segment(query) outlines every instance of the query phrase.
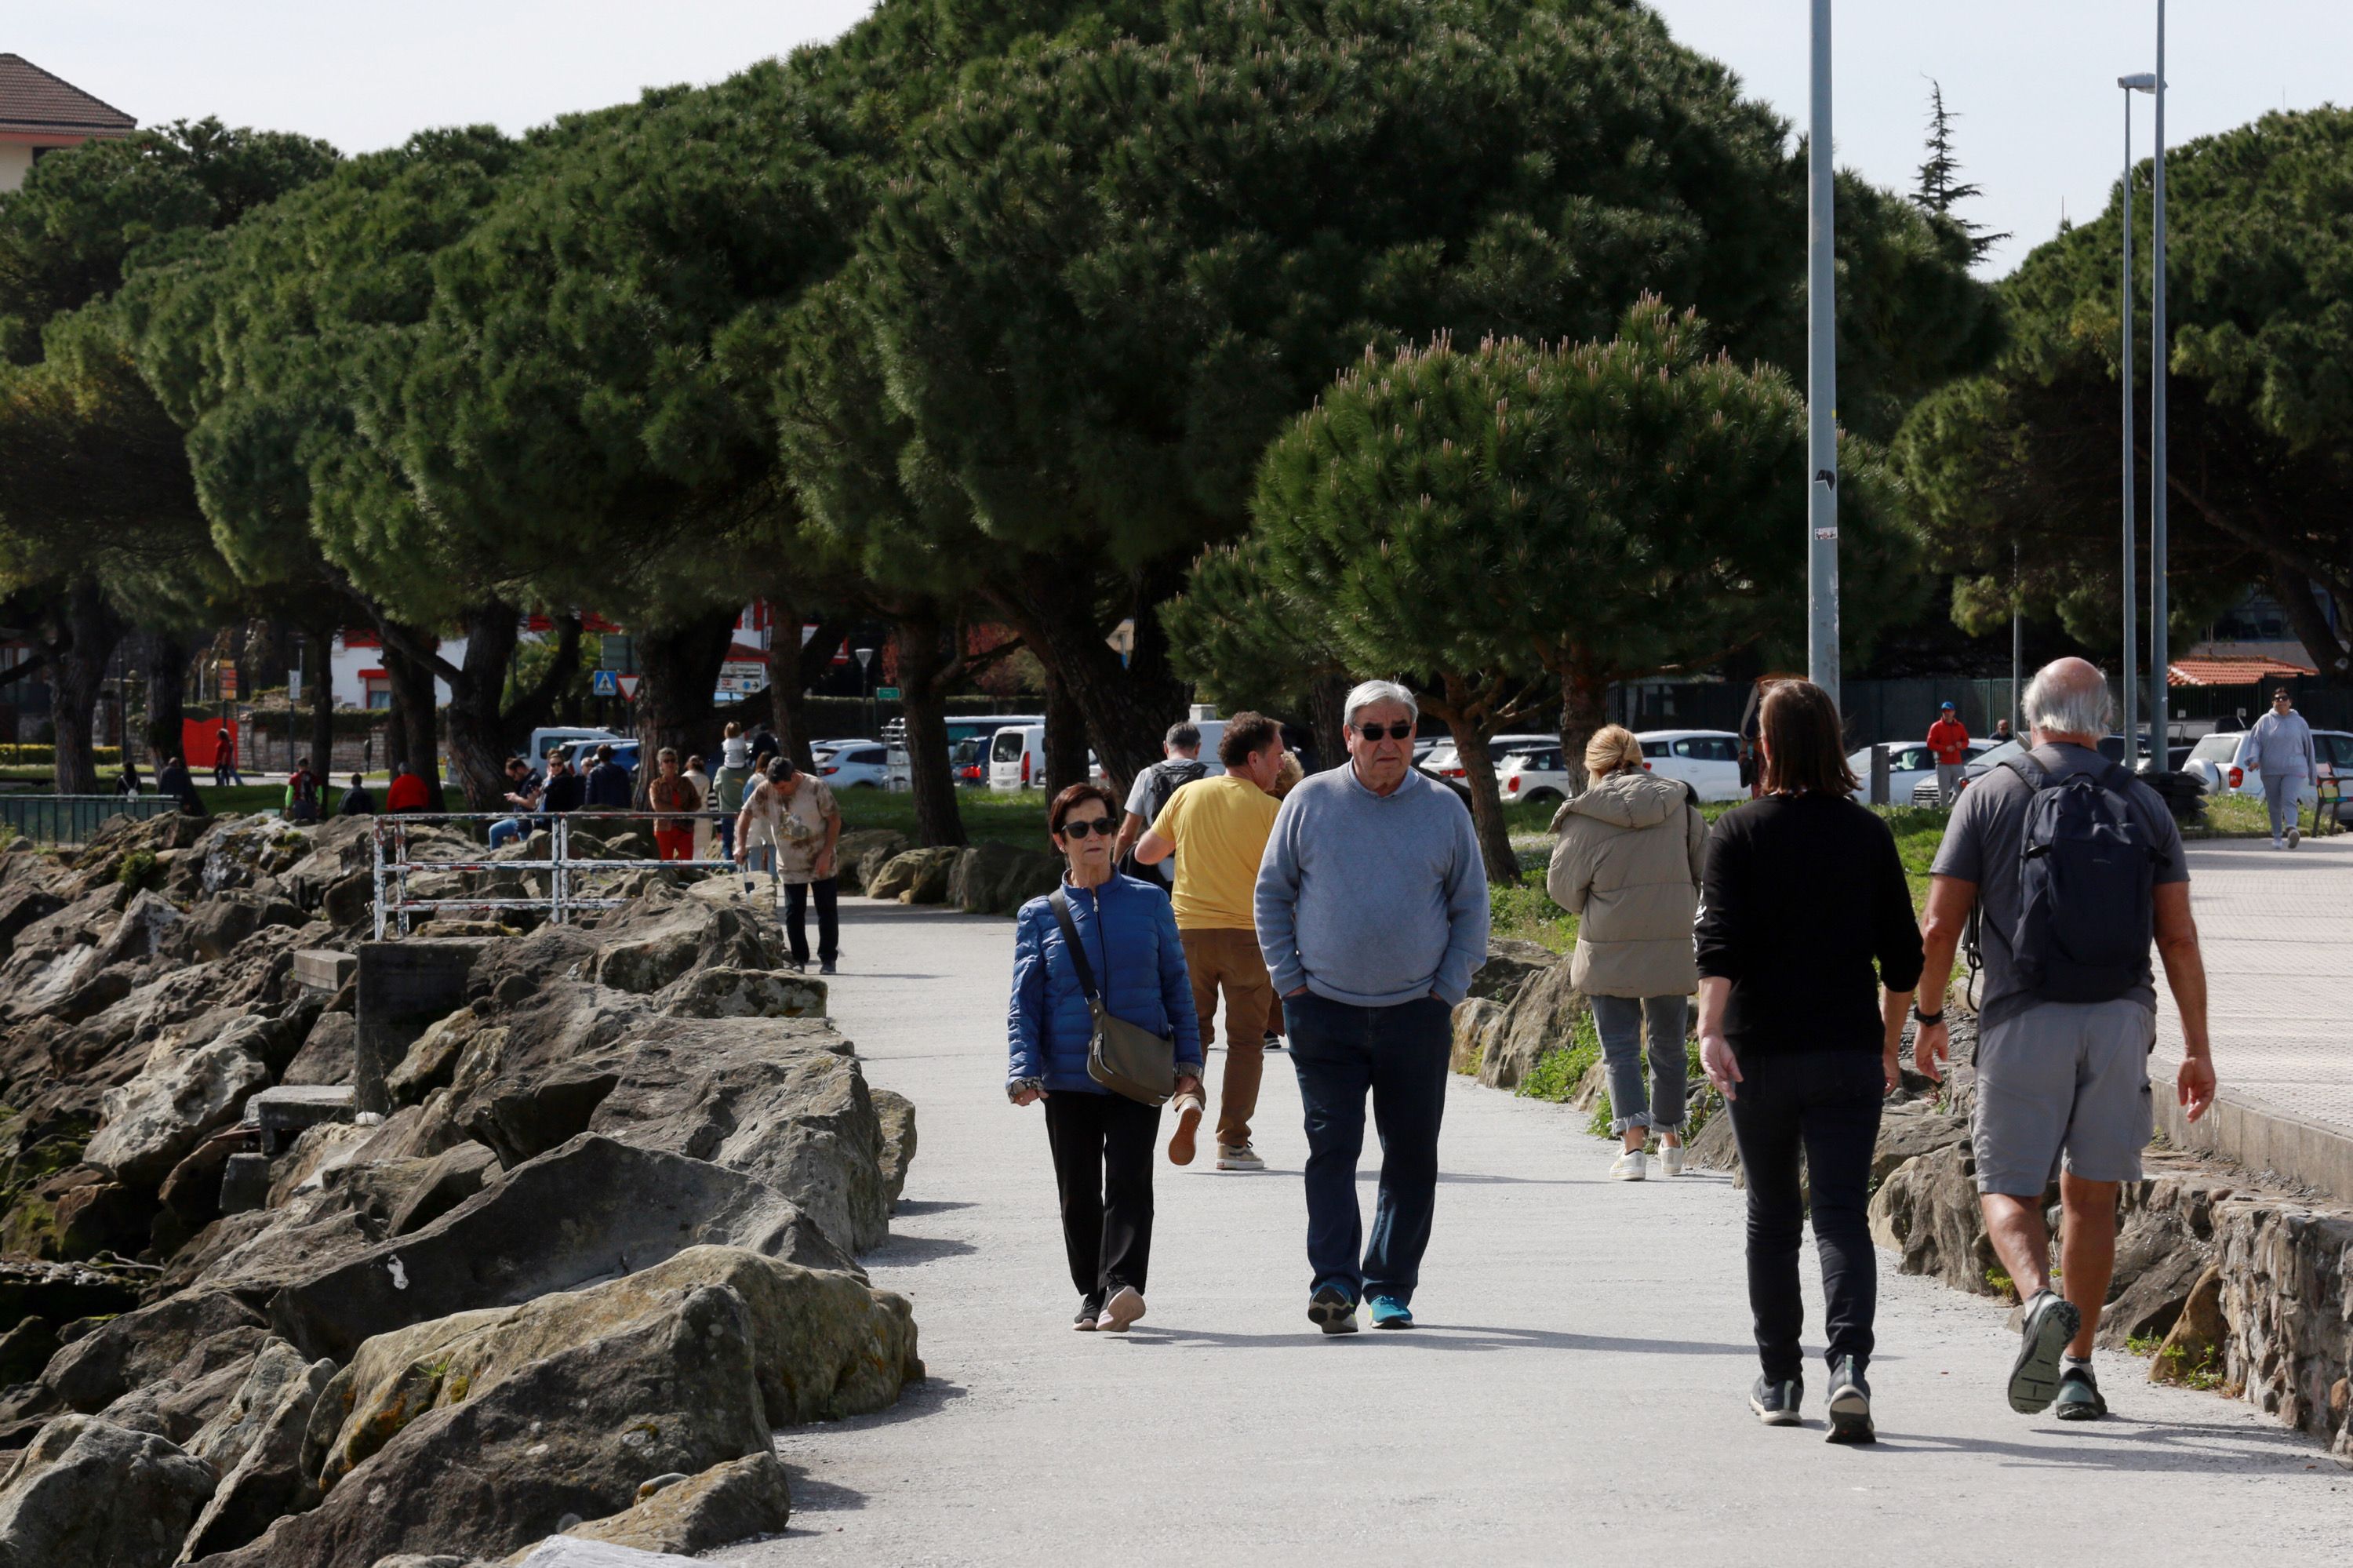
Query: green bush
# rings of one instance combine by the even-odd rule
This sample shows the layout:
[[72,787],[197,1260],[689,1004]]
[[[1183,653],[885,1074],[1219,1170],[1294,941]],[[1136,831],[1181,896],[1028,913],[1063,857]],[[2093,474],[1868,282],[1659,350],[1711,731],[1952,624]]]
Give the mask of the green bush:
[[[54,767],[56,760],[55,744],[0,743],[0,767]],[[93,747],[94,761],[100,767],[120,767],[121,748],[112,747]]]
[[1600,1058],[1600,1043],[1589,1012],[1577,1019],[1569,1046],[1546,1053],[1515,1089],[1519,1096],[1561,1104],[1571,1097],[1593,1064]]
[[137,850],[125,856],[117,873],[118,884],[135,891],[153,890],[162,884],[163,870],[155,855],[148,850]]

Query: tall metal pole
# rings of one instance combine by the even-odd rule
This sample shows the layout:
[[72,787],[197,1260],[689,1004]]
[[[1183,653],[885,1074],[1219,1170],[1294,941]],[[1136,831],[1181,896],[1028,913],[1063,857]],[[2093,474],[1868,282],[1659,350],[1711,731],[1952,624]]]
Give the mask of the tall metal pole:
[[2160,770],[2169,763],[2167,715],[2169,710],[2168,613],[2168,495],[2167,416],[2168,334],[2166,314],[2165,3],[2157,0],[2157,21],[2152,227],[2152,525],[2150,658],[2151,758]]
[[1837,702],[1840,692],[1836,386],[1836,316],[1834,258],[1834,151],[1831,106],[1831,0],[1811,0],[1811,93],[1809,154],[1809,535],[1808,566],[1810,677]]
[[2124,765],[2128,771],[2136,768],[2138,751],[2137,696],[2140,683],[2137,631],[2139,609],[2137,576],[2137,501],[2135,426],[2135,384],[2132,330],[2136,291],[2133,267],[2131,99],[2133,78],[2125,78],[2118,84],[2124,88],[2125,152],[2122,207],[2123,228],[2121,285],[2122,450],[2122,732],[2124,738]]
[[2022,605],[2020,596],[2021,582],[2020,545],[2013,542],[2013,579],[2012,661],[2009,698],[2009,715],[2014,737],[2024,735],[2021,692],[2022,656]]

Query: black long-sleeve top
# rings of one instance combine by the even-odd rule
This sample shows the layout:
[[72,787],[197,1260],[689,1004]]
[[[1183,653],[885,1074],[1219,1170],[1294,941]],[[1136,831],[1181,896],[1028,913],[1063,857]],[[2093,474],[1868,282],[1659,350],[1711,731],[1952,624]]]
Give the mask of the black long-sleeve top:
[[1845,797],[1810,794],[1766,798],[1727,813],[1714,826],[1707,850],[1695,938],[1699,973],[1733,982],[1725,1035],[1737,1054],[1883,1049],[1877,986],[1902,992],[1916,988],[1924,965],[1922,939],[1892,833],[1883,821]]

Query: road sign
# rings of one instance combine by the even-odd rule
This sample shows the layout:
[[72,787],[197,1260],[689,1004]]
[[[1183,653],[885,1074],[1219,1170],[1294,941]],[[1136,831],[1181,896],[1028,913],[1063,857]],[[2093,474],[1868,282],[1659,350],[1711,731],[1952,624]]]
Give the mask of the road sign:
[[875,694],[879,701],[899,701],[902,695],[901,689],[895,686],[883,686],[877,688]]
[[617,676],[617,683],[620,695],[626,700],[633,702],[642,682],[642,677],[635,674],[622,674]]
[[598,669],[592,673],[592,695],[599,697],[610,697],[619,694],[617,673],[610,670]]

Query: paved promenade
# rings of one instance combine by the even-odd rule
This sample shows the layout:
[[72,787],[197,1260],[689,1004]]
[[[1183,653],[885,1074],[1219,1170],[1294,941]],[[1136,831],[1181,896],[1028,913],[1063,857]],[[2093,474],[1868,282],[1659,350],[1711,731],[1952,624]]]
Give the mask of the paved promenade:
[[[2219,1136],[2223,1151],[2353,1199],[2353,834],[2335,834],[2276,852],[2263,840],[2211,841],[2190,844],[2193,909],[2200,926],[2210,981],[2210,1020],[2223,1107],[2211,1130],[2170,1127],[2171,1134],[2204,1142]],[[2179,1054],[2179,1027],[2169,994],[2162,984],[2158,1081],[2168,1086]]]
[[1127,1338],[1073,1334],[1043,1124],[1000,1092],[1011,922],[849,901],[834,1012],[873,1079],[917,1101],[921,1145],[891,1244],[866,1260],[876,1281],[913,1298],[932,1379],[886,1414],[780,1434],[797,1499],[791,1538],[716,1554],[736,1564],[1129,1564],[1559,1563],[1599,1557],[1818,1564],[1833,1559],[1976,1565],[2059,1555],[2071,1564],[2326,1560],[2353,1539],[2353,1479],[2311,1444],[2241,1404],[2145,1383],[2139,1361],[2103,1354],[2100,1370],[2118,1417],[2089,1429],[2010,1414],[2000,1391],[2012,1345],[2001,1309],[1923,1280],[1883,1274],[1875,1385],[1883,1440],[1875,1449],[1835,1449],[1821,1440],[1818,1342],[1805,1430],[1761,1430],[1744,1405],[1754,1371],[1740,1264],[1741,1198],[1721,1177],[1610,1184],[1607,1147],[1558,1108],[1454,1081],[1442,1150],[1446,1172],[1413,1333],[1323,1340],[1305,1321],[1298,1097],[1283,1057],[1270,1060],[1259,1143],[1274,1169],[1262,1177],[1160,1167],[1150,1316]]

